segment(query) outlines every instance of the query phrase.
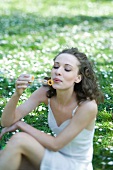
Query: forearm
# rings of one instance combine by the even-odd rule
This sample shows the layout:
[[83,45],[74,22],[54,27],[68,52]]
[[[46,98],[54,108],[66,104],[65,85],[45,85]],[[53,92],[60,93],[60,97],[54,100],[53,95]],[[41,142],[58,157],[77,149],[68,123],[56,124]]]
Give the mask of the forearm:
[[16,107],[19,100],[19,98],[20,96],[15,92],[12,96],[8,103],[6,105],[2,114],[1,120],[1,124],[3,127],[10,126],[14,123],[15,113]]
[[46,148],[51,150],[56,151],[55,141],[55,137],[52,136],[43,132],[42,132],[39,130],[23,122],[19,121],[18,124],[18,128],[32,136],[34,138],[42,145]]

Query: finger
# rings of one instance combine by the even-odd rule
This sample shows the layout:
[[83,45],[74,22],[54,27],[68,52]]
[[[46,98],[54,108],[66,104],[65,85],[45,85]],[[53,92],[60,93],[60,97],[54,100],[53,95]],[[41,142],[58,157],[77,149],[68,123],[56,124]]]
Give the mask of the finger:
[[26,82],[30,81],[31,77],[26,77],[28,78],[24,77],[20,77],[16,80],[19,81],[28,81]]
[[29,83],[34,81],[34,76],[32,75],[25,74],[20,76],[19,76],[16,82],[16,84],[23,84],[24,83],[25,84],[29,82]]
[[26,82],[30,81],[30,75],[29,77],[19,76],[16,81],[15,83],[24,83],[22,82],[28,83]]
[[28,84],[28,81],[22,80],[24,81],[20,80],[22,81],[18,80],[16,82],[17,85],[26,84]]
[[17,88],[18,88],[21,89],[19,88],[25,89],[29,86],[27,85],[18,85]]
[[23,74],[19,76],[18,79],[20,80],[24,79],[28,79],[32,76],[28,74]]

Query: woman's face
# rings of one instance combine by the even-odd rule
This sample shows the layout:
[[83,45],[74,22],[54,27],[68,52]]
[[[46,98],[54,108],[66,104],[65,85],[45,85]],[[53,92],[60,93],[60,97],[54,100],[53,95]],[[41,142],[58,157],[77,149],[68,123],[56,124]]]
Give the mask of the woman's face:
[[78,75],[80,62],[78,60],[76,57],[70,54],[66,53],[63,53],[61,54],[55,59],[53,67],[51,73],[51,78],[53,79],[54,83],[52,86],[53,86],[53,88],[57,90],[58,89],[66,89],[70,88],[74,86],[74,83],[79,83],[81,80],[81,75]]

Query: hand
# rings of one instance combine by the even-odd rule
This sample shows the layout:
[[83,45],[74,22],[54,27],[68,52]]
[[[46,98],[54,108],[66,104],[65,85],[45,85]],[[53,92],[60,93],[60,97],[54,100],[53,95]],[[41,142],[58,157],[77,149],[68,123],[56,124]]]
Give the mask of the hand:
[[16,92],[20,97],[24,91],[28,86],[29,83],[30,85],[31,75],[27,74],[21,74],[18,78],[15,85],[16,87]]
[[22,121],[19,121],[17,122],[12,125],[8,127],[3,128],[0,135],[0,139],[2,139],[3,135],[9,132],[12,132],[18,129],[18,123]]

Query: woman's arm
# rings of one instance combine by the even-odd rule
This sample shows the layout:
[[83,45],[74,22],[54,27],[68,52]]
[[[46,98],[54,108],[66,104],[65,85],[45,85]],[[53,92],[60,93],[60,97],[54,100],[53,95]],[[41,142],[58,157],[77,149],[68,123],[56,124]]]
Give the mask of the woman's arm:
[[12,96],[8,103],[6,105],[2,114],[1,120],[1,124],[3,127],[8,126],[10,126],[12,123],[15,117],[15,112],[17,104],[19,100],[20,96],[15,92]]
[[2,114],[1,120],[1,124],[3,127],[7,127],[10,126],[19,120],[23,117],[25,116],[34,109],[42,102],[43,102],[47,103],[47,99],[46,94],[47,89],[46,87],[42,87],[37,90],[32,94],[28,100],[27,100],[22,104],[18,107],[17,108],[17,104],[18,102],[20,97],[25,89],[26,87],[27,89],[28,79],[29,81],[28,77],[26,78],[21,78],[21,79],[17,81],[16,87],[16,91],[15,92],[12,96],[8,103],[6,105]]
[[21,129],[22,131],[27,133],[33,137],[41,144],[46,148],[53,151],[57,151],[64,147],[66,145],[71,141],[85,128],[95,119],[97,112],[97,105],[92,101],[89,102],[84,104],[83,104],[79,107],[76,113],[72,119],[69,125],[56,137],[51,136],[45,133],[40,131],[33,127],[21,121],[17,122],[9,128],[3,129],[3,131],[1,135],[1,137],[7,132],[12,131],[17,129]]
[[56,137],[51,136],[40,131],[23,122],[19,122],[18,124],[18,128],[32,136],[40,143],[46,148],[51,149],[49,150],[57,151],[62,148],[75,138],[85,127],[86,129],[88,125],[95,119],[97,112],[97,104],[92,101],[89,102],[84,104],[79,107],[78,110],[72,119],[69,125]]
[[56,148],[56,150],[58,150],[62,148],[75,138],[83,129],[88,129],[86,128],[90,126],[89,125],[93,124],[92,130],[93,128],[94,130],[94,122],[98,111],[97,104],[96,105],[95,101],[88,101],[87,103],[87,100],[84,104],[83,102],[79,108],[78,106],[78,109],[74,116],[73,117],[70,123],[56,138],[55,144]]

